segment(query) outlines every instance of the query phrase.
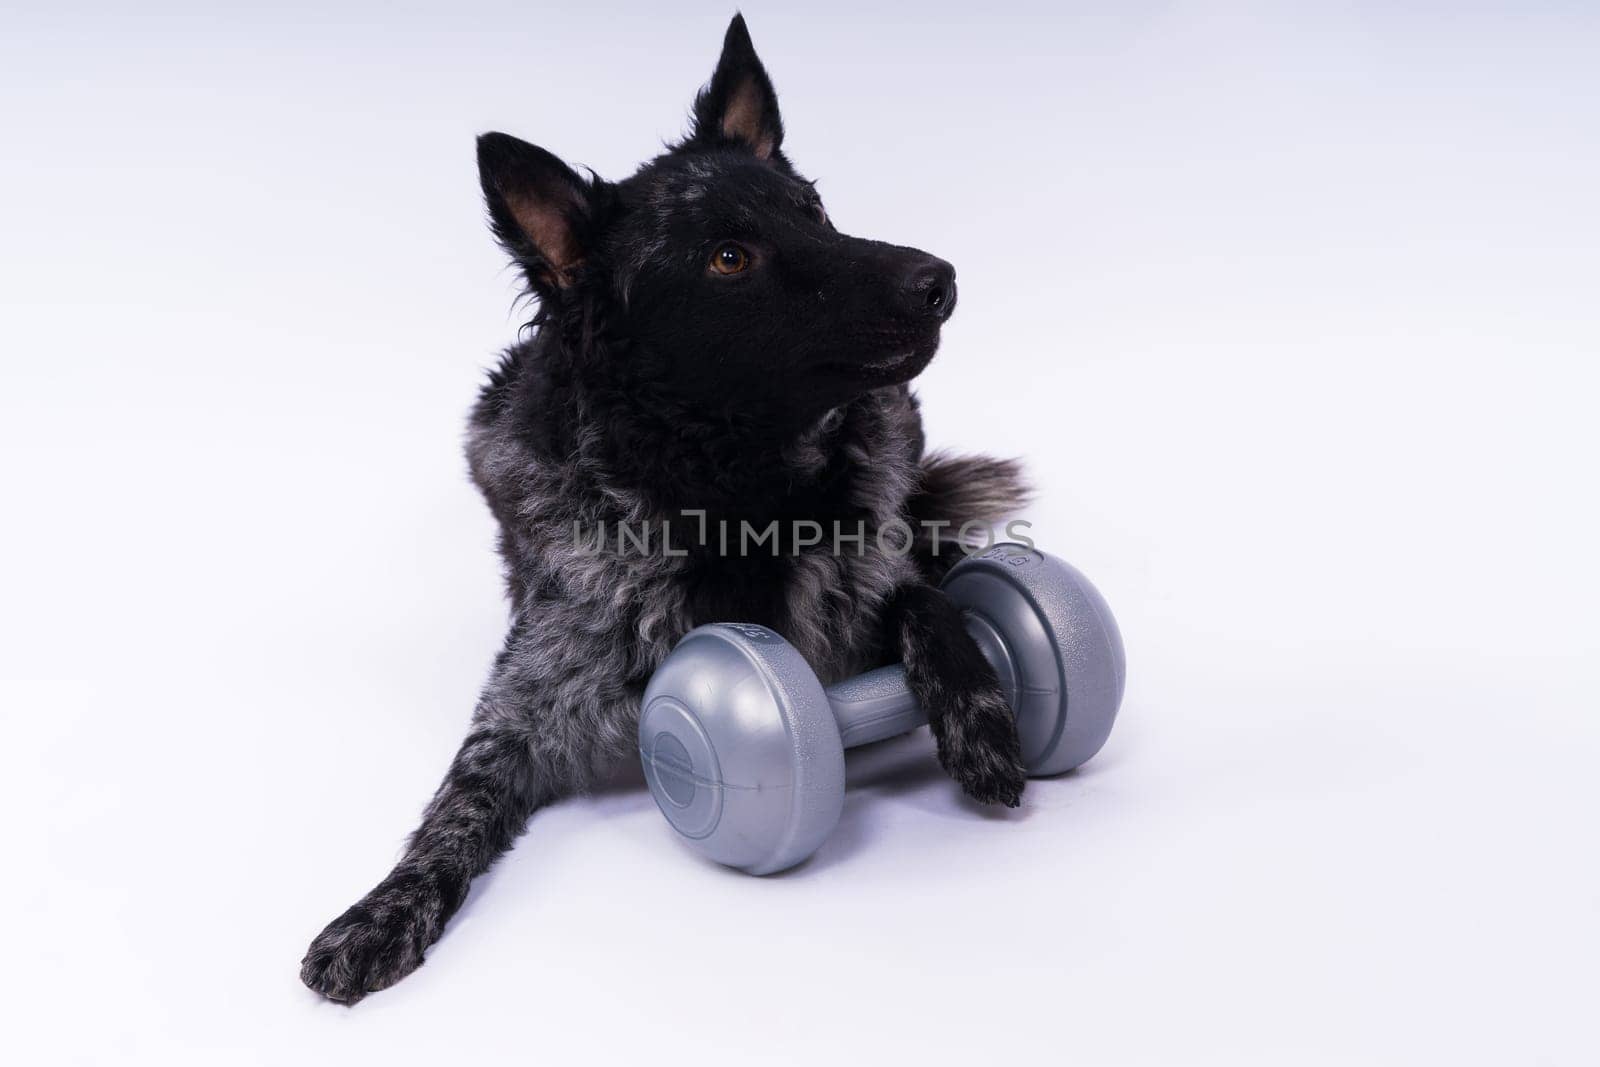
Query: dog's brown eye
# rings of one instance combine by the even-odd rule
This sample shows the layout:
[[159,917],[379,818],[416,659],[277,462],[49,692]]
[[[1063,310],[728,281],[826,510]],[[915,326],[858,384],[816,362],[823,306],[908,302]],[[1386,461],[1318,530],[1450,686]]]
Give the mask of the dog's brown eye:
[[731,243],[720,246],[713,254],[710,261],[710,268],[718,274],[727,275],[737,274],[747,269],[749,265],[749,256],[741,246]]

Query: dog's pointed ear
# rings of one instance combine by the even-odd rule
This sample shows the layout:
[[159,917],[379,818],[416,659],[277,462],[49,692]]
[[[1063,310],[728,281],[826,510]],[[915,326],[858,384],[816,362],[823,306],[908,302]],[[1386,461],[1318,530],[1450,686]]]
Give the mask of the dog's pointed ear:
[[557,157],[538,147],[505,134],[496,132],[479,136],[477,143],[479,172],[493,233],[507,252],[521,264],[534,288],[542,292],[569,287],[585,258],[595,226],[596,182],[584,180]]
[[743,144],[762,160],[773,157],[782,146],[783,130],[775,90],[755,50],[742,14],[736,14],[727,30],[720,59],[711,80],[698,94],[694,104],[693,130],[690,141],[703,144]]

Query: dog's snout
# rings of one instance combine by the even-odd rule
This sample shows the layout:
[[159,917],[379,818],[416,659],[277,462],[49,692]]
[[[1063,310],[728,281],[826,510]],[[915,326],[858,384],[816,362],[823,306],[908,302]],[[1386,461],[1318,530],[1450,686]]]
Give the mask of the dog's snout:
[[908,272],[903,290],[908,308],[912,313],[936,318],[941,322],[946,321],[953,312],[956,301],[955,271],[950,263],[929,255],[919,262]]

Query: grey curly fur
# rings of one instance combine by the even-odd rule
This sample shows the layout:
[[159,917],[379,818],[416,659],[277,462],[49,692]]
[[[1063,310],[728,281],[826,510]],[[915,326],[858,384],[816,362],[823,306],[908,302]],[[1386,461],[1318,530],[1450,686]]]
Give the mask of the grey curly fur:
[[[472,418],[468,452],[473,478],[500,519],[512,625],[472,719],[471,729],[395,869],[373,891],[333,922],[313,943],[301,970],[306,982],[333,999],[351,1002],[394,983],[419,965],[476,876],[512,843],[535,808],[587,788],[634,750],[639,698],[654,668],[697,620],[689,615],[678,573],[687,563],[682,557],[591,551],[577,541],[575,524],[662,521],[636,491],[609,481],[599,439],[587,438],[573,456],[551,463],[529,450],[508,413],[485,400]],[[885,604],[901,590],[923,588],[923,570],[942,572],[959,553],[948,546],[943,558],[885,553],[876,545],[875,527],[896,519],[992,522],[1015,510],[1026,493],[1015,465],[982,457],[921,459],[920,417],[907,387],[874,390],[853,405],[862,433],[846,442],[851,496],[872,511],[864,551],[834,556],[823,546],[789,560],[786,635],[827,682],[848,676],[903,654],[914,681],[940,686],[927,661],[961,654],[961,648],[929,649],[912,634],[896,650],[883,648]],[[1010,723],[1009,711],[992,686],[971,697],[985,735]],[[796,477],[821,469],[830,453],[812,439],[796,442]],[[953,730],[941,740],[941,757],[965,735]],[[971,669],[989,671],[978,656]]]

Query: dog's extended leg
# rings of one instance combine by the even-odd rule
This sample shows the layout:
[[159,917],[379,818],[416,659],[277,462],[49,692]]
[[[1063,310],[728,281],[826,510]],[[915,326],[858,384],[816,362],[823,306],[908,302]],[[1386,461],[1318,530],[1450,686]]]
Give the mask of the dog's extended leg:
[[388,987],[415,969],[464,898],[470,884],[514,839],[541,798],[527,741],[521,732],[496,724],[474,727],[461,747],[398,865],[375,888],[331,923],[314,939],[302,963],[301,978],[310,988],[334,1000],[352,1004],[370,992]]
[[981,802],[1017,807],[1026,779],[1014,717],[994,672],[963,625],[958,608],[942,591],[925,584],[907,584],[898,589],[885,614],[891,637],[898,643],[909,689],[927,711],[942,765],[968,795]]
[[[551,656],[534,656],[514,632],[499,660],[467,735],[398,864],[373,890],[332,922],[313,941],[302,963],[301,978],[309,987],[333,1000],[350,1003],[393,984],[417,968],[465,897],[471,882],[511,845],[536,807],[586,786],[596,768],[620,749],[630,705],[621,694],[607,694],[608,685],[583,682],[568,672],[551,672]],[[582,719],[589,728],[572,729]]]

